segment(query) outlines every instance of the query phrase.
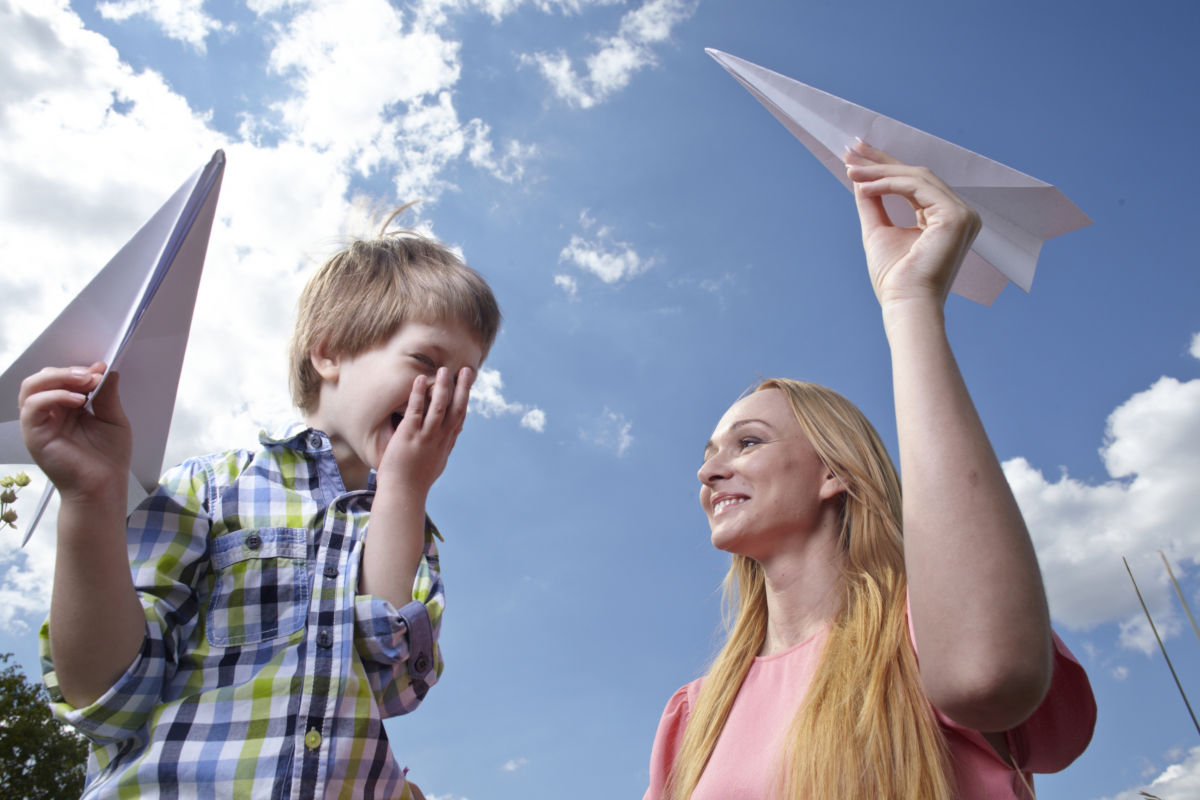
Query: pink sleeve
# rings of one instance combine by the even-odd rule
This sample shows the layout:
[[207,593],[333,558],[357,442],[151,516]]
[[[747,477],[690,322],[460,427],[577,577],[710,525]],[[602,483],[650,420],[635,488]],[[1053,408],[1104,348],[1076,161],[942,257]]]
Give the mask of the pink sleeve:
[[[1083,668],[1057,635],[1053,633],[1054,659],[1051,686],[1041,704],[1024,723],[1005,733],[1013,759],[1026,773],[1050,773],[1064,769],[1082,753],[1090,741],[1096,721],[1097,709],[1088,678]],[[935,714],[943,727],[975,743],[997,761],[1003,763],[981,734],[958,725],[935,708]]]
[[689,686],[683,686],[669,700],[662,714],[652,747],[650,766],[650,783],[643,800],[658,800],[662,797],[666,781],[680,745],[690,712],[688,697]]
[[[1053,631],[1054,658],[1051,685],[1041,704],[1025,722],[1005,734],[1010,752],[1023,771],[1029,773],[1051,773],[1064,769],[1080,755],[1090,742],[1096,720],[1097,710],[1090,683],[1082,666],[1058,636]],[[969,741],[997,762],[1005,763],[980,732],[958,725],[930,704],[943,729],[959,734],[960,739]],[[916,652],[916,642],[910,607],[906,609],[910,641]],[[955,744],[950,740],[952,757],[957,756]]]
[[1056,772],[1066,767],[1080,755],[1090,742],[1096,720],[1097,710],[1090,683],[1083,668],[1059,637],[1054,633],[1054,665],[1051,685],[1046,697],[1030,718],[1008,734],[1010,748],[1015,758],[1024,770],[1036,773]]

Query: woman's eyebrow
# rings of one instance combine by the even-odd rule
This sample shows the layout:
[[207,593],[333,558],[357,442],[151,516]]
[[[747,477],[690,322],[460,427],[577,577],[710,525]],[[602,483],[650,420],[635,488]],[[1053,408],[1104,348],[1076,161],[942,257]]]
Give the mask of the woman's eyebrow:
[[[773,427],[767,421],[757,418],[747,418],[735,422],[728,428],[729,432],[733,432],[742,427],[752,424],[759,424],[773,431]],[[705,445],[703,453],[703,457],[706,461],[710,454],[715,447],[714,441],[710,438]]]

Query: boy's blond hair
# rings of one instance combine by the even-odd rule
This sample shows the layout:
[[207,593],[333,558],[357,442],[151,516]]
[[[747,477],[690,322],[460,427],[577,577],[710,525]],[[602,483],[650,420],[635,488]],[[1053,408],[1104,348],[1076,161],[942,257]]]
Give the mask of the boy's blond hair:
[[477,335],[485,359],[498,331],[502,315],[488,283],[440,241],[413,230],[386,228],[407,205],[390,216],[375,239],[357,239],[329,258],[309,280],[299,299],[296,325],[290,344],[289,383],[294,404],[305,414],[316,409],[322,379],[311,363],[310,353],[321,345],[332,355],[353,357],[386,341],[405,321],[441,322],[449,320],[461,322]]

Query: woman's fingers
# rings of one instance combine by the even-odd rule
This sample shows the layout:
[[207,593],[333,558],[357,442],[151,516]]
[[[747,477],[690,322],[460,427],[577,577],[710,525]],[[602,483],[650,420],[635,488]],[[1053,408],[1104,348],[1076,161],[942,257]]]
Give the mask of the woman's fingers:
[[885,151],[875,147],[860,138],[856,137],[854,144],[846,148],[844,160],[849,164],[861,165],[874,164],[891,164],[902,165],[902,162]]
[[854,183],[856,202],[864,222],[876,226],[893,224],[883,206],[882,197],[892,194],[905,198],[917,214],[919,228],[924,226],[929,222],[924,211],[935,209],[941,220],[949,223],[962,222],[974,234],[980,226],[978,213],[961,199],[948,184],[926,167],[904,164],[885,152],[858,140],[853,148],[848,148],[844,155],[848,175]]

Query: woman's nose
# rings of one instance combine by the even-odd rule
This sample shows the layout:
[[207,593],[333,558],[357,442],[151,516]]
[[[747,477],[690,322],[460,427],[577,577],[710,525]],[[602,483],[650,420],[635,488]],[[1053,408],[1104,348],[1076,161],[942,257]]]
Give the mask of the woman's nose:
[[720,456],[719,454],[712,454],[706,458],[697,472],[697,476],[700,482],[707,485],[712,481],[726,476],[728,471],[728,466]]

